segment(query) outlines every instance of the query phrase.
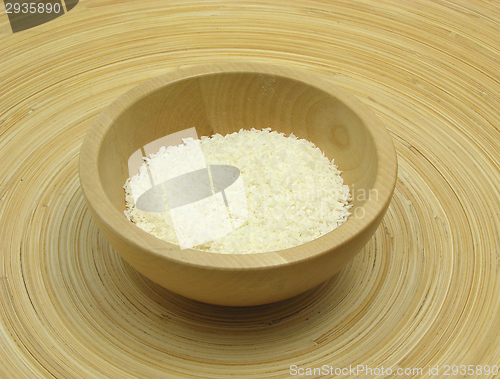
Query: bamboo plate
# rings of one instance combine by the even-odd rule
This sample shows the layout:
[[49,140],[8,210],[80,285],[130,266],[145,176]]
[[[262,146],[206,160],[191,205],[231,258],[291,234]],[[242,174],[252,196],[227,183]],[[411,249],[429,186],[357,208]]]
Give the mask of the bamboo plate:
[[[290,1],[286,2],[216,1],[184,2],[82,1],[69,13],[41,26],[13,34],[3,9],[0,21],[1,48],[0,159],[0,268],[0,375],[4,378],[295,378],[293,369],[346,368],[361,365],[377,371],[340,375],[346,377],[385,377],[388,368],[401,377],[436,377],[466,368],[472,377],[499,377],[478,369],[500,364],[499,201],[500,49],[497,40],[500,23],[500,7],[477,1],[368,1],[346,2]],[[84,204],[77,173],[78,155],[83,136],[101,110],[126,90],[147,79],[180,67],[228,60],[264,62],[298,68],[320,75],[353,93],[375,111],[388,127],[398,150],[399,176],[394,198],[381,227],[360,255],[337,276],[307,293],[280,303],[252,308],[229,308],[205,305],[179,297],[153,284],[124,263],[97,230]],[[439,376],[428,371],[438,365]]]

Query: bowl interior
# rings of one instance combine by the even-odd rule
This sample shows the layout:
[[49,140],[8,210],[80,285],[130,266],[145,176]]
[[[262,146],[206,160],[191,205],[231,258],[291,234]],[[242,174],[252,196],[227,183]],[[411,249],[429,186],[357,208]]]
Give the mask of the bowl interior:
[[142,94],[139,98],[132,101],[110,122],[110,126],[104,132],[98,155],[98,172],[102,186],[109,200],[122,215],[125,205],[123,185],[129,176],[128,161],[132,154],[149,143],[167,135],[194,127],[199,136],[209,136],[215,133],[224,135],[242,129],[267,128],[309,140],[321,149],[340,169],[345,183],[349,185],[353,194],[353,209],[362,207],[374,187],[377,177],[380,155],[377,149],[375,132],[367,126],[371,116],[356,101],[333,88],[317,86],[291,77],[267,73],[243,72],[217,72],[209,74],[192,76],[170,81]]

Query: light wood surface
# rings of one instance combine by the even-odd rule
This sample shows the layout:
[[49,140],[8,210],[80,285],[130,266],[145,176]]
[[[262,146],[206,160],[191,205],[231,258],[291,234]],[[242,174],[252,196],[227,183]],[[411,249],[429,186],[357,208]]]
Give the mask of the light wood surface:
[[[94,220],[107,240],[134,268],[156,283],[183,296],[212,304],[231,306],[255,306],[283,300],[302,293],[320,284],[341,270],[366,244],[378,227],[390,203],[397,177],[397,157],[392,140],[384,126],[372,111],[356,98],[325,80],[300,71],[278,66],[235,62],[195,66],[156,77],[123,94],[100,114],[84,139],[80,153],[79,172],[83,194]],[[129,176],[129,160],[140,150],[167,136],[196,127],[197,136],[225,135],[244,129],[261,129],[269,127],[281,133],[307,139],[320,148],[338,167],[346,184],[350,185],[352,197],[351,217],[337,229],[305,244],[284,250],[247,254],[210,253],[193,249],[183,249],[152,236],[130,223],[124,215],[125,203],[123,185]]]
[[[424,377],[431,377],[426,368],[438,366],[443,377],[444,365],[498,365],[500,360],[499,194],[500,50],[498,43],[500,8],[496,3],[479,1],[285,1],[275,2],[82,1],[68,14],[34,29],[12,34],[2,7],[0,21],[1,102],[0,107],[0,353],[0,378],[289,378],[291,365],[306,367],[365,365],[375,368],[424,368]],[[394,197],[382,224],[364,250],[333,279],[303,295],[281,303],[247,309],[210,306],[179,297],[150,282],[125,263],[100,234],[87,209],[78,182],[78,156],[83,137],[104,107],[139,83],[177,68],[231,60],[242,62],[250,60],[301,69],[319,75],[354,94],[373,110],[389,129],[398,153],[399,175]],[[486,379],[495,375],[470,375]]]

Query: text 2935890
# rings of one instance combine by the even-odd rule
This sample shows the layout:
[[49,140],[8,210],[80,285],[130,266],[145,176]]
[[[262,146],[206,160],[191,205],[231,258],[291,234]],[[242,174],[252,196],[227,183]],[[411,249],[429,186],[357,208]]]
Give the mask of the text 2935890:
[[11,3],[6,1],[5,4],[6,9],[6,13],[18,13],[16,14],[22,13],[26,14],[31,13],[31,14],[40,13],[61,13],[61,4],[57,3],[53,4],[49,3],[37,3],[33,2],[29,3]]

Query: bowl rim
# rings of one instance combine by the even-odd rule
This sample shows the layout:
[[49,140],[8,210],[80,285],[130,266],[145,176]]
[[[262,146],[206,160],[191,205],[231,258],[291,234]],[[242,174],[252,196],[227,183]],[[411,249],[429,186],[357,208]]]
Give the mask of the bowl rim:
[[[294,264],[318,257],[345,245],[368,229],[386,209],[392,197],[397,178],[397,155],[392,139],[384,125],[371,109],[354,96],[331,83],[325,75],[317,76],[297,69],[261,63],[228,62],[197,65],[174,70],[148,80],[130,89],[108,105],[96,119],[84,138],[80,152],[79,163],[79,174],[81,187],[87,204],[94,212],[94,216],[123,240],[137,249],[145,250],[159,258],[194,267],[224,270],[259,270]],[[142,230],[129,221],[124,214],[116,209],[107,196],[101,183],[98,168],[99,154],[103,138],[116,118],[131,105],[160,88],[179,81],[209,74],[230,73],[249,73],[280,76],[302,82],[326,92],[339,99],[356,113],[367,127],[368,131],[373,139],[378,159],[377,173],[373,188],[378,190],[378,200],[367,199],[362,207],[365,211],[365,217],[360,218],[350,216],[346,222],[332,231],[316,239],[301,245],[278,251],[244,254],[233,254],[210,252],[191,249],[181,249]]]

